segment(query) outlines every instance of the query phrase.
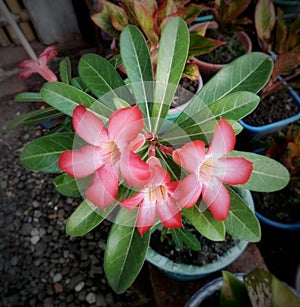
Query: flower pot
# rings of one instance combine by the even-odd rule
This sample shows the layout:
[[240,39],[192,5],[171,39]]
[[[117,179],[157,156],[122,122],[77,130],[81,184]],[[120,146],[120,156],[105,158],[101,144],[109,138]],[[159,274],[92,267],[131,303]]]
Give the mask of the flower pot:
[[[185,305],[184,307],[195,307],[200,306],[202,302],[203,302],[210,297],[212,297],[216,292],[220,291],[223,283],[223,277],[219,277],[214,279],[198,290],[188,301]],[[237,273],[233,275],[239,279],[239,280],[243,281],[243,277],[246,273]],[[218,304],[218,301],[214,303]]]
[[300,13],[300,1],[298,0],[272,0],[275,5],[281,8],[284,12],[285,13]]
[[[227,250],[227,252],[222,255],[214,262],[201,266],[187,264],[181,263],[177,263],[158,253],[153,249],[149,247],[147,252],[146,259],[148,262],[155,266],[160,270],[167,276],[177,280],[184,281],[199,279],[224,268],[229,265],[241,255],[249,243],[245,241],[239,241],[236,245]],[[249,190],[245,190],[239,189],[239,194],[244,198],[250,209],[254,211],[254,205],[253,200],[251,194]]]
[[258,138],[260,138],[278,130],[286,126],[291,123],[299,120],[300,118],[300,98],[298,94],[291,88],[289,88],[289,93],[293,99],[294,102],[298,108],[299,112],[293,116],[268,124],[259,126],[256,126],[248,124],[243,120],[239,121],[242,126],[243,126],[245,130],[253,134]]
[[189,102],[193,97],[193,96],[199,92],[203,86],[203,80],[201,76],[202,75],[199,75],[197,87],[195,94],[184,87],[181,87],[179,84],[175,96],[179,96],[181,95],[185,97],[186,101],[182,103],[175,107],[169,109],[167,119],[170,120],[174,120],[177,116],[178,118],[179,113],[185,109]]
[[[208,80],[210,78],[223,68],[229,63],[218,64],[207,62],[203,60],[202,60],[195,56],[194,58],[193,56],[193,62],[197,64],[199,68],[201,74],[203,75],[204,79]],[[246,32],[242,31],[238,32],[237,33],[237,39],[240,45],[244,46],[245,53],[250,53],[252,50],[252,42],[249,36]],[[208,29],[215,29],[219,26],[214,22],[208,22]],[[196,24],[190,28],[191,30],[196,29],[198,25]]]
[[[222,287],[223,281],[223,277],[219,277],[214,279],[198,290],[188,301],[184,307],[189,307],[212,306],[219,306],[219,296],[216,296],[213,300],[213,302],[206,302],[202,305],[203,302],[211,297],[216,293],[220,292]],[[292,297],[293,303],[292,301],[292,306],[294,306],[295,302],[300,298],[300,294],[295,289],[284,282],[281,283],[286,287],[288,292],[282,292],[282,287],[280,288],[281,292],[277,292],[277,297],[282,296],[282,300],[289,298],[291,293],[296,298]],[[235,273],[234,276],[238,279],[243,282],[246,273]],[[282,306],[279,302],[279,305]]]
[[300,230],[300,223],[284,223],[278,222],[268,218],[261,214],[257,212],[255,212],[255,214],[259,220],[269,226],[276,228],[285,230],[296,231]]

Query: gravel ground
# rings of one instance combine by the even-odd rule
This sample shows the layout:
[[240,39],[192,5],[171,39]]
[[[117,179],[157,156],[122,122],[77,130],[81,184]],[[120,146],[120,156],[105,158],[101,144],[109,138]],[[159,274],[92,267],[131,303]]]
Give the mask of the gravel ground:
[[25,143],[43,134],[42,128],[32,128],[20,127],[11,132],[6,131],[6,122],[13,118],[19,113],[25,112],[28,107],[26,104],[17,104],[8,99],[1,98],[1,103],[0,168],[0,306],[117,306],[139,306],[143,305],[140,297],[131,289],[121,295],[116,295],[108,285],[104,275],[102,265],[108,226],[98,228],[83,237],[70,237],[65,234],[65,224],[68,217],[80,201],[64,197],[57,193],[52,183],[53,175],[24,170],[19,161],[19,155]]

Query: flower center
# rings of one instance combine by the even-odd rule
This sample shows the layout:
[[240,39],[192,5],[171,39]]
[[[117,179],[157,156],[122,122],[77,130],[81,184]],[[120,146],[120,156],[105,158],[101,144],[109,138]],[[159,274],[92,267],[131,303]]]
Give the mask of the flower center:
[[160,185],[158,186],[151,186],[146,188],[145,191],[145,198],[146,198],[148,203],[157,203],[164,202],[168,197],[168,190],[166,186],[164,185]]
[[110,164],[112,165],[118,162],[120,159],[121,154],[118,147],[113,141],[108,141],[110,142],[105,143],[103,147],[105,153],[103,156],[103,160],[105,164]]
[[208,180],[213,172],[213,168],[214,162],[213,164],[213,159],[214,158],[210,157],[202,164],[199,170],[200,176],[206,178]]

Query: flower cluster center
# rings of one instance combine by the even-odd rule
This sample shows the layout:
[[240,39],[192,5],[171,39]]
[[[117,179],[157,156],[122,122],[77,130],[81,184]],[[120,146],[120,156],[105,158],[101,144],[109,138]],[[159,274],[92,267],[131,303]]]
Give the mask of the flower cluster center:
[[166,186],[164,185],[160,185],[158,186],[151,186],[146,188],[145,191],[145,199],[147,199],[147,201],[151,203],[158,202],[158,203],[163,202],[168,198],[168,190]]
[[119,149],[115,142],[111,141],[109,141],[103,145],[103,148],[105,152],[105,154],[103,157],[104,163],[107,164],[113,165],[119,161],[120,159],[121,154]]

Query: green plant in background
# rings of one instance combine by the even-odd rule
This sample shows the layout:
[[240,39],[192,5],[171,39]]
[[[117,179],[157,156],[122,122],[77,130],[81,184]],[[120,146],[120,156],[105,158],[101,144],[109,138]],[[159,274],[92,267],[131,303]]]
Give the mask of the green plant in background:
[[239,279],[231,273],[226,271],[222,271],[223,279],[220,300],[220,307],[229,306],[233,307],[237,306],[275,306],[282,307],[287,306],[294,307],[299,306],[300,300],[294,292],[271,273],[262,269],[255,269],[243,276],[243,281]]
[[[262,91],[261,96],[264,97],[280,90],[286,89],[286,81],[294,80],[300,73],[300,38],[299,34],[300,20],[300,15],[290,22],[284,17],[283,12],[280,8],[277,8],[277,13],[276,15],[274,3],[270,0],[259,0],[255,9],[255,27],[257,35],[262,45],[262,50],[268,54],[272,53],[275,61],[273,71],[270,80]],[[291,86],[299,87],[299,84],[295,82],[289,82],[290,87]]]
[[242,30],[246,27],[245,26],[250,24],[253,22],[247,17],[243,17],[242,15],[248,7],[252,0],[241,0],[243,1],[235,0],[231,1],[225,0],[214,0],[212,7],[212,12],[214,19],[214,21],[218,24],[218,28],[220,33],[231,33]]
[[[135,26],[131,25],[125,27],[120,36],[120,55],[128,77],[124,82],[110,62],[96,54],[86,54],[81,58],[78,66],[79,76],[71,77],[70,63],[67,58],[60,63],[60,82],[47,82],[38,93],[20,93],[16,100],[42,99],[51,106],[47,112],[57,112],[65,115],[66,119],[60,126],[27,145],[22,152],[20,159],[25,168],[58,174],[54,182],[58,191],[64,195],[83,198],[82,202],[68,219],[66,230],[70,236],[84,235],[99,225],[106,219],[112,222],[104,257],[104,269],[111,287],[118,293],[124,292],[133,282],[141,270],[148,250],[152,225],[162,224],[183,240],[183,222],[193,227],[204,236],[213,241],[223,241],[226,233],[243,241],[258,242],[261,236],[259,223],[254,214],[231,186],[263,192],[269,192],[281,189],[289,182],[289,174],[286,168],[276,161],[264,156],[234,150],[235,137],[242,129],[238,121],[253,111],[259,103],[259,98],[256,94],[267,82],[274,64],[269,56],[263,53],[253,53],[242,56],[228,65],[209,81],[192,99],[184,110],[171,119],[168,113],[187,60],[190,46],[190,36],[186,23],[181,18],[175,17],[167,21],[160,36],[155,79],[149,49],[143,33]],[[50,118],[53,114],[40,114],[39,110],[29,115],[24,114],[10,125],[34,123]]]
[[[206,6],[192,3],[188,0],[182,0],[178,1],[172,0],[152,0],[148,1],[134,0],[121,0],[118,5],[107,0],[101,1],[102,11],[91,14],[91,18],[96,25],[105,32],[109,34],[118,41],[122,30],[128,25],[134,25],[138,27],[145,36],[150,52],[152,62],[155,68],[157,63],[158,49],[162,30],[168,20],[176,16],[180,17],[189,25],[203,12],[208,9]],[[197,80],[199,75],[198,67],[191,60],[192,56],[205,54],[210,52],[223,43],[216,40],[204,37],[205,29],[199,29],[196,31],[190,31],[190,43],[189,56],[187,59],[187,64],[183,73],[184,75],[193,80]],[[113,51],[116,55],[119,51],[115,43],[113,46]]]

